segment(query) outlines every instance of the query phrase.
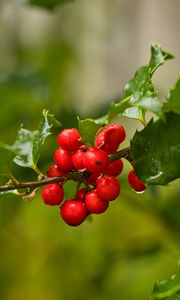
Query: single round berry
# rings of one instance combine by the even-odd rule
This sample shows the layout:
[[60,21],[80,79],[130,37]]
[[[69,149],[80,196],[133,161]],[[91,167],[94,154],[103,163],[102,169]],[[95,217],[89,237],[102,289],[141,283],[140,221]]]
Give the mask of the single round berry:
[[86,153],[85,151],[83,158],[83,162],[85,167],[88,171],[98,173],[102,172],[107,168],[108,164],[108,157],[106,153],[103,150],[95,148],[96,147],[90,147]]
[[123,163],[121,159],[119,159],[115,161],[110,163],[109,164],[107,168],[104,172],[105,175],[109,175],[116,176],[120,175],[123,169]]
[[97,179],[96,184],[97,193],[100,198],[105,201],[111,201],[117,198],[120,192],[120,184],[118,180],[113,176],[106,175]]
[[119,146],[119,144],[117,143],[112,143],[114,144],[107,142],[106,138],[105,140],[105,135],[106,131],[104,130],[102,131],[96,136],[95,141],[95,145],[96,147],[101,149],[107,153],[108,155],[111,154],[112,154],[116,152]]
[[72,156],[72,161],[75,169],[77,170],[81,170],[85,168],[84,166],[83,159],[84,154],[87,150],[86,146],[81,146],[80,149],[77,150]]
[[105,139],[106,139],[108,143],[113,144],[118,144],[122,143],[125,139],[126,138],[126,134],[123,126],[113,123],[112,123],[106,127],[105,130]]
[[79,131],[75,128],[68,128],[70,129],[65,129],[62,131],[60,133],[57,137],[57,141],[60,146],[64,149],[68,151],[76,151],[81,145],[80,139],[80,135]]
[[58,205],[63,201],[64,195],[64,191],[62,187],[57,183],[52,183],[47,185],[43,188],[41,196],[45,204],[52,205]]
[[134,169],[133,169],[129,172],[128,177],[128,181],[130,185],[133,189],[134,190],[137,192],[143,192],[147,187],[137,176],[134,171]]
[[96,214],[100,214],[106,211],[109,205],[109,202],[105,201],[102,200],[98,195],[96,190],[93,190],[87,194],[85,198],[85,204],[89,212]]
[[63,170],[60,170],[56,164],[53,165],[52,165],[48,168],[47,175],[49,177],[56,177],[65,176],[66,174],[67,173]]
[[61,148],[60,148],[56,150],[54,154],[54,160],[57,165],[61,170],[68,171],[72,170],[74,167],[72,161],[72,154],[68,151]]
[[66,223],[72,226],[77,226],[81,224],[86,218],[88,213],[85,205],[82,201],[78,200],[68,200],[64,202],[60,209],[60,213],[62,218],[65,222]]

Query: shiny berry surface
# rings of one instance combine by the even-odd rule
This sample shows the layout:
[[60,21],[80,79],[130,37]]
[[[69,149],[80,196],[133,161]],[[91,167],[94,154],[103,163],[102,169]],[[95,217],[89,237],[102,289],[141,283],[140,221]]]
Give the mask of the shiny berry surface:
[[133,189],[134,190],[137,192],[142,192],[146,189],[146,185],[138,178],[133,169],[129,172],[128,177],[128,181],[130,185]]
[[54,154],[54,160],[56,165],[57,163],[58,168],[62,169],[60,170],[68,171],[72,170],[74,167],[72,161],[72,154],[68,151],[61,148],[60,148],[56,150]]
[[85,151],[83,158],[83,162],[85,167],[88,171],[98,173],[98,172],[102,172],[107,168],[108,164],[108,157],[106,153],[102,150],[98,149],[94,147],[92,147],[88,149],[86,153]]
[[113,144],[107,141],[107,138],[106,140],[105,135],[106,131],[104,130],[98,134],[95,139],[95,145],[96,147],[101,149],[107,153],[108,155],[111,154],[115,153],[118,149],[119,148],[119,144],[117,143],[113,143]]
[[110,163],[109,164],[107,168],[104,172],[105,175],[109,175],[116,176],[120,175],[123,169],[123,163],[121,159],[119,159],[115,161]]
[[81,224],[86,218],[88,213],[85,205],[82,201],[78,200],[68,200],[64,202],[60,209],[60,214],[65,223],[66,223],[72,226],[77,226]]
[[93,190],[86,195],[85,199],[85,203],[87,208],[89,212],[96,214],[100,214],[106,211],[109,205],[109,202],[105,201],[104,201],[97,195],[97,191]]
[[63,201],[64,195],[64,191],[62,187],[57,183],[53,183],[45,186],[42,191],[41,197],[45,204],[52,205],[58,205]]
[[105,201],[110,201],[115,200],[118,196],[120,192],[120,184],[118,180],[113,176],[110,176],[106,175],[102,177],[97,179],[96,184],[97,193],[99,197]]
[[78,149],[72,156],[72,161],[73,165],[76,170],[80,170],[85,168],[84,165],[83,160],[84,154],[86,151],[86,147],[81,147],[81,149]]
[[126,138],[126,134],[123,126],[113,123],[109,125],[108,125],[105,130],[105,139],[106,139],[108,143],[113,144],[118,144],[122,143],[125,139]]
[[79,148],[81,144],[80,139],[80,135],[79,131],[75,128],[68,128],[70,129],[65,129],[61,131],[59,135],[57,137],[57,141],[60,146],[64,149],[68,151],[75,151]]

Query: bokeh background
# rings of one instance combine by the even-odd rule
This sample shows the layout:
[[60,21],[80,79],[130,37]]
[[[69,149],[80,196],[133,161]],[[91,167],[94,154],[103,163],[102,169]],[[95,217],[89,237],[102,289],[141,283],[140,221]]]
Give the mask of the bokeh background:
[[[77,126],[76,114],[83,118],[101,116],[106,110],[110,102],[121,97],[124,84],[131,78],[138,67],[148,63],[151,43],[161,44],[164,49],[174,54],[176,58],[158,70],[154,80],[162,98],[164,97],[177,78],[180,67],[180,43],[179,36],[180,20],[179,16],[180,6],[179,0],[138,0],[134,1],[124,0],[80,0],[58,7],[53,11],[26,5],[17,0],[0,0],[0,140],[11,144],[15,140],[17,131],[22,123],[25,128],[33,129],[37,128],[43,107],[49,109],[61,122],[64,127]],[[156,280],[168,278],[175,270],[176,263],[180,255],[180,181],[176,180],[167,187],[152,188],[140,195],[135,194],[127,184],[127,174],[130,168],[126,162],[124,171],[120,178],[122,185],[121,196],[111,204],[110,208],[105,214],[94,217],[92,222],[86,222],[76,229],[65,225],[59,217],[59,208],[45,206],[38,195],[34,201],[27,203],[14,196],[5,196],[0,198],[0,300],[33,300],[117,300],[147,299]],[[54,135],[45,142],[39,166],[44,173],[52,161],[52,155],[57,146]],[[119,121],[124,125],[127,131],[127,139],[123,146],[129,145],[129,141],[139,124],[135,121],[126,122],[123,118]],[[30,171],[15,168],[14,172],[18,178],[29,179],[32,175]],[[72,197],[72,184],[66,187],[66,197]]]

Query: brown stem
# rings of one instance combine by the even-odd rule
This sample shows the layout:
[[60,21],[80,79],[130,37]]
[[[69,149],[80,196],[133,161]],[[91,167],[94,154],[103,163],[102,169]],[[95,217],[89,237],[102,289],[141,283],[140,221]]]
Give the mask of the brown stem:
[[12,183],[0,186],[0,192],[3,191],[7,191],[9,190],[31,188],[35,188],[48,184],[52,183],[61,182],[69,180],[72,180],[77,181],[82,180],[83,176],[84,176],[83,172],[70,172],[66,175],[68,176],[54,177],[51,178],[47,177],[39,181],[23,182],[19,182],[18,184],[14,183]]
[[[40,187],[47,184],[59,182],[63,182],[69,180],[73,180],[79,182],[84,182],[86,178],[88,178],[91,173],[90,173],[86,171],[71,171],[73,172],[69,172],[66,176],[56,177],[48,178],[50,177],[42,178],[41,180],[37,181],[23,182],[13,181],[11,180],[8,184],[0,186],[0,191],[18,190],[22,189],[31,188],[36,189],[34,188]],[[110,156],[109,160],[112,162],[118,159],[123,158],[127,159],[132,165],[133,167],[133,163],[130,154],[130,147],[127,147],[117,152]]]
[[110,156],[110,162],[113,162],[118,159],[123,158],[127,159],[133,167],[133,161],[130,154],[130,147],[127,147],[123,149],[119,151],[118,151]]

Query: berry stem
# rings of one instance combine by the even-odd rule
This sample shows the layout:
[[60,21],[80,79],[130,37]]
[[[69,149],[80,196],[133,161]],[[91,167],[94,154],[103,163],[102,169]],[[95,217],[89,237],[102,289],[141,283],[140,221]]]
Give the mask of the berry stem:
[[81,185],[81,181],[78,181],[77,184],[75,196],[76,199],[77,196]]
[[117,159],[124,158],[129,161],[132,166],[134,167],[133,165],[133,161],[131,157],[130,151],[130,147],[127,147],[123,149],[119,151],[118,151],[110,156],[109,161],[112,162],[116,161]]
[[43,180],[44,176],[40,170],[39,169],[37,165],[34,165],[34,169],[33,167],[34,170],[38,175],[41,180],[42,178]]

